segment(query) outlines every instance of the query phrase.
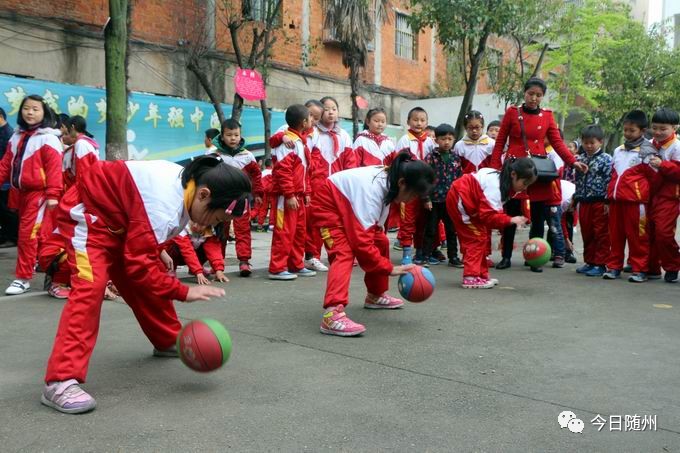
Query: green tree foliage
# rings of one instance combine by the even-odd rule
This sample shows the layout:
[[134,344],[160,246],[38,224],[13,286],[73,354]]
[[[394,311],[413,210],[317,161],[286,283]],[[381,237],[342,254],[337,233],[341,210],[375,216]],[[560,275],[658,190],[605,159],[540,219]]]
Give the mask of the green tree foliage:
[[483,65],[489,37],[495,35],[500,37],[509,36],[528,27],[537,27],[537,18],[548,17],[544,10],[546,2],[537,0],[411,0],[414,11],[410,19],[412,27],[417,31],[427,27],[436,27],[438,39],[447,51],[456,55],[463,61],[465,88],[463,99],[456,126],[457,134],[461,135],[464,115],[471,109],[480,71]]

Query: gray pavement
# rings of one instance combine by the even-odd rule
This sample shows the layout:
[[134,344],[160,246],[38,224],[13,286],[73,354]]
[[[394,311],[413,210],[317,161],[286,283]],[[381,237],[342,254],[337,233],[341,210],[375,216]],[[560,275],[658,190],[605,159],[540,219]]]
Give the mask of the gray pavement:
[[[348,314],[369,329],[362,338],[327,337],[318,333],[325,276],[280,283],[265,279],[270,234],[254,233],[256,273],[246,280],[231,274],[224,298],[203,303],[175,304],[183,321],[208,316],[222,321],[232,334],[234,346],[231,360],[220,370],[207,374],[194,373],[174,359],[157,359],[124,302],[104,302],[100,334],[85,388],[97,398],[98,407],[92,414],[77,416],[61,415],[39,404],[42,377],[63,302],[57,301],[36,290],[21,296],[0,298],[0,451],[539,451],[680,451],[680,366],[678,358],[680,339],[679,286],[657,281],[638,285],[622,281],[609,282],[575,275],[575,265],[534,275],[523,267],[519,251],[510,270],[492,272],[502,283],[494,290],[461,290],[461,270],[433,266],[438,288],[430,300],[391,312],[364,310],[362,273],[355,269]],[[614,431],[609,423],[599,432],[591,420],[597,416],[656,415],[656,430]],[[559,427],[557,417],[564,410],[573,411],[586,425],[581,435]],[[12,279],[14,249],[0,250],[0,290]],[[41,274],[33,282],[41,287]]]

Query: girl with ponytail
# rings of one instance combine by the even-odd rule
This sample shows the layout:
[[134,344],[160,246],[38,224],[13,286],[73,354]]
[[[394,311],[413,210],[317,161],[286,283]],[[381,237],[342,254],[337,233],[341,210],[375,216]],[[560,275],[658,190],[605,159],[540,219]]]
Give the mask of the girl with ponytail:
[[510,217],[503,212],[503,205],[528,188],[537,178],[536,168],[532,160],[528,158],[508,159],[500,172],[491,168],[484,168],[473,174],[467,174],[454,182],[447,196],[447,209],[456,229],[462,250],[464,266],[462,287],[470,289],[491,289],[499,282],[489,277],[486,255],[491,229],[502,229],[510,225],[526,225],[527,219],[522,216]]
[[247,212],[251,184],[244,172],[224,164],[221,159],[211,156],[202,156],[195,159],[185,168],[167,161],[97,161],[63,197],[57,209],[57,234],[62,236],[71,270],[71,290],[61,316],[54,345],[47,367],[41,403],[65,413],[81,413],[95,409],[95,399],[79,387],[86,379],[88,365],[97,337],[102,302],[108,280],[112,280],[154,347],[154,355],[178,356],[174,346],[181,327],[172,302],[176,300],[189,302],[223,296],[225,290],[208,286],[186,286],[167,272],[159,257],[158,245],[182,232],[190,220],[201,225],[214,226]]
[[364,307],[372,309],[395,309],[403,306],[403,301],[388,295],[388,277],[406,273],[413,265],[393,266],[389,257],[389,244],[384,228],[391,202],[402,203],[428,195],[432,189],[435,177],[434,172],[430,166],[421,161],[413,160],[409,153],[402,153],[397,156],[389,167],[379,166],[370,166],[347,170],[331,175],[319,189],[313,201],[313,226],[319,229],[326,245],[330,266],[323,306],[325,310],[321,322],[320,331],[325,334],[343,336],[354,336],[362,334],[366,330],[364,326],[349,319],[343,310],[349,302],[349,288],[353,264],[355,257],[366,274],[364,279],[367,289]]

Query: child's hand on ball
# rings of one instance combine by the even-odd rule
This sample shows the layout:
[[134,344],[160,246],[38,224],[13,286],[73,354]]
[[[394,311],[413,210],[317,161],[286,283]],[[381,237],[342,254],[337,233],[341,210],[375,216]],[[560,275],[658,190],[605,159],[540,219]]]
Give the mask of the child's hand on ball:
[[519,226],[523,226],[527,224],[528,220],[526,217],[522,216],[516,216],[511,218],[511,223],[516,225]]
[[203,273],[200,273],[196,275],[198,285],[208,285],[211,283]]
[[210,286],[190,286],[185,302],[192,302],[202,300],[208,300],[212,297],[221,297],[225,295],[224,289]]
[[408,265],[404,265],[394,266],[393,270],[390,275],[393,276],[397,276],[402,275],[407,273],[417,265],[411,264]]

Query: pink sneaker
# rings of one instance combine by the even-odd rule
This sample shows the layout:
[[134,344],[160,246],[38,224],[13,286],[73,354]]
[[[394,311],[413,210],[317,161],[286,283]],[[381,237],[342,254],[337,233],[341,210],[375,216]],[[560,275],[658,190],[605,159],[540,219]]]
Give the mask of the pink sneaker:
[[41,398],[41,403],[60,412],[74,414],[87,412],[92,410],[96,407],[96,403],[95,399],[81,388],[77,380],[73,379],[63,381],[53,382],[45,385]]
[[499,280],[495,278],[487,277],[486,280],[490,282],[495,286],[497,286],[499,284]]
[[489,280],[478,277],[464,277],[462,287],[466,289],[489,289],[494,287],[494,284]]
[[368,293],[365,299],[365,303],[364,308],[371,309],[395,309],[403,307],[404,303],[402,300],[391,296],[386,293],[380,296],[376,296]]
[[54,283],[52,283],[48,289],[47,292],[50,296],[59,299],[68,299],[70,292],[70,288],[66,286]]
[[340,336],[356,336],[364,333],[366,329],[363,325],[356,323],[347,317],[344,311],[344,306],[340,305],[325,313],[322,317],[320,328],[320,332],[324,334]]

